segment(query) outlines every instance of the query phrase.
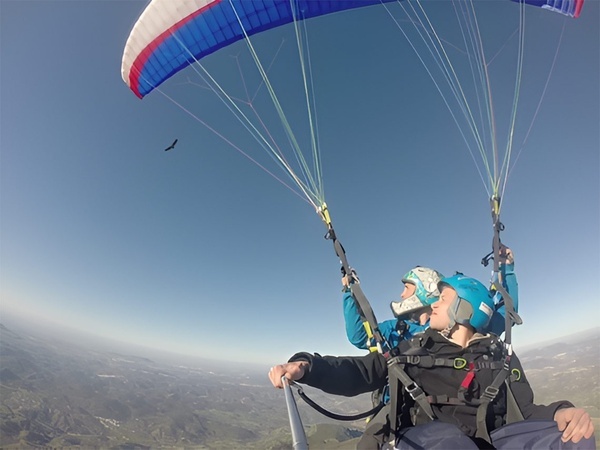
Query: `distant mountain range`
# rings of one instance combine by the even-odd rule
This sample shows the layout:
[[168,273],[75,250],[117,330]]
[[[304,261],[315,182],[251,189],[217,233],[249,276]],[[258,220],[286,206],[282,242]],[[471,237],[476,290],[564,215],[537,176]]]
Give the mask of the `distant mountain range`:
[[600,418],[600,326],[593,329],[556,339],[551,339],[546,345],[530,346],[519,353],[519,357],[526,371],[526,375],[534,390],[536,403],[548,403],[561,399],[566,399],[578,406],[586,409],[594,418]]
[[[243,448],[250,449],[276,449],[291,448],[291,438],[283,394],[270,386],[263,370],[245,368],[244,373],[217,362],[200,361],[163,362],[146,356],[142,357],[123,351],[85,347],[81,345],[0,325],[0,446],[6,450],[26,447],[142,449],[156,447],[183,447],[193,449]],[[600,328],[585,337],[569,339],[521,353],[520,357],[536,393],[536,400],[543,403],[565,398],[587,409],[593,417],[600,417]],[[352,448],[365,422],[341,423],[326,419],[298,400],[302,418],[311,439],[311,448]],[[346,415],[367,410],[371,405],[367,395],[351,399],[324,395],[307,387],[307,393],[326,408]]]
[[[240,372],[219,362],[182,361],[176,365],[117,351],[93,350],[49,336],[42,337],[0,326],[0,446],[4,449],[43,446],[58,448],[76,447],[89,448],[141,449],[155,447],[180,447],[202,449],[239,448],[271,449],[290,448],[291,437],[283,393],[269,385],[265,370],[250,369]],[[368,396],[352,399],[329,398],[315,390],[304,389],[326,408],[349,414],[370,409]],[[334,436],[343,436],[346,440],[360,433],[339,425],[337,431],[315,428],[318,439],[335,440]],[[328,421],[311,409],[304,406],[301,417],[306,425]],[[357,421],[356,429],[363,424]]]
[[596,327],[589,329],[580,331],[559,337],[549,336],[546,340],[536,343],[518,347],[519,354],[527,354],[534,350],[548,347],[553,344],[576,345],[587,342],[586,341],[599,343],[600,335],[600,327]]

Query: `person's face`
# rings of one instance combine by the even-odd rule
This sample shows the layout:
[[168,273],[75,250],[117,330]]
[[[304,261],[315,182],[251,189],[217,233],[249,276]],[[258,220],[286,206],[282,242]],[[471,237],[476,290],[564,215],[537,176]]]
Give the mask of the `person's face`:
[[404,283],[404,289],[401,295],[401,299],[404,300],[408,298],[414,294],[416,290],[416,286],[414,284],[410,283]]
[[430,328],[440,331],[448,327],[450,323],[450,319],[448,314],[448,310],[457,295],[455,290],[447,286],[442,289],[438,302],[437,301],[431,305],[432,311],[430,318]]

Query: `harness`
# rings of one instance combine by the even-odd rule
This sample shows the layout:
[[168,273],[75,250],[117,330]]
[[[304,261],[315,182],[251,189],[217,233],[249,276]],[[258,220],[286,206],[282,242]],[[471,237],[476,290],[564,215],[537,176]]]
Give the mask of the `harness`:
[[[437,418],[431,405],[470,406],[477,409],[476,418],[477,429],[476,436],[490,442],[486,419],[489,405],[497,396],[504,383],[507,394],[507,423],[524,420],[510,388],[509,381],[518,381],[522,375],[518,369],[510,369],[510,362],[512,355],[498,338],[494,337],[486,351],[467,351],[461,356],[447,358],[430,355],[424,346],[426,340],[419,338],[411,339],[408,349],[395,348],[394,355],[388,361],[389,373],[394,375],[395,381],[390,378],[391,391],[390,412],[390,421],[391,429],[398,429],[402,424],[398,422],[402,416],[397,400],[401,389],[414,400],[416,407],[411,409],[410,418],[413,425],[417,424],[420,410],[432,421]],[[406,370],[410,366],[428,369],[438,367],[443,367],[464,372],[464,377],[457,390],[456,395],[441,394],[429,396],[408,374]],[[472,397],[470,389],[478,373],[485,371],[498,372],[491,383],[486,387],[478,398]]]

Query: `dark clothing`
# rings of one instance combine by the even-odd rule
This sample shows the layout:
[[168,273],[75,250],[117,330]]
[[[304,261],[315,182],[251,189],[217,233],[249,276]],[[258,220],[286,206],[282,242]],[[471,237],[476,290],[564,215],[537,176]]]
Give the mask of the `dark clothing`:
[[[307,360],[310,364],[310,368],[300,382],[320,389],[328,393],[346,396],[352,396],[375,390],[387,384],[387,361],[381,354],[371,353],[362,357],[340,357],[313,355],[306,353],[300,353],[293,356],[290,361]],[[439,332],[430,329],[408,341],[400,342],[400,354],[430,355],[439,359],[463,358],[468,363],[474,363],[478,368],[463,395],[466,400],[479,399],[482,391],[491,384],[500,369],[498,363],[492,368],[484,368],[485,364],[502,359],[502,347],[497,337],[476,335],[464,349],[442,336]],[[406,365],[405,370],[412,380],[429,396],[435,417],[443,422],[456,425],[465,435],[473,437],[477,431],[476,415],[477,404],[444,404],[444,399],[456,399],[461,385],[465,379],[469,365],[458,369],[445,366],[426,367]],[[511,388],[524,419],[552,420],[557,409],[574,406],[566,401],[559,401],[547,406],[534,404],[532,391],[517,357],[513,355],[511,359],[510,370],[521,377],[511,382]],[[505,424],[506,404],[506,387],[503,383],[499,393],[489,407],[486,421],[489,432]],[[431,421],[420,408],[414,409],[415,402],[403,391],[398,401],[403,414],[399,422],[406,425],[424,424]]]

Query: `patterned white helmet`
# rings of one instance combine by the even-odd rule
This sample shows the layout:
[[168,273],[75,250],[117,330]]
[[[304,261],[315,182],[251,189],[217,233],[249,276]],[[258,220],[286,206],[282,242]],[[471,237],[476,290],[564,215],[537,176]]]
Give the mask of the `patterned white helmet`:
[[438,283],[444,278],[442,274],[433,269],[417,266],[404,275],[402,279],[403,284],[409,283],[415,285],[416,289],[414,294],[407,298],[397,302],[391,302],[390,306],[395,316],[398,317],[405,316],[430,306],[433,303],[438,300],[440,293],[438,289]]

